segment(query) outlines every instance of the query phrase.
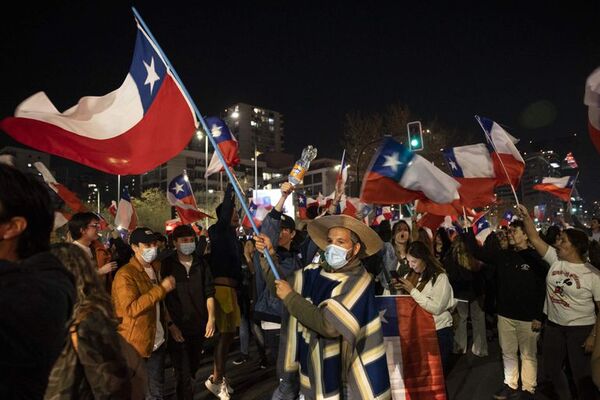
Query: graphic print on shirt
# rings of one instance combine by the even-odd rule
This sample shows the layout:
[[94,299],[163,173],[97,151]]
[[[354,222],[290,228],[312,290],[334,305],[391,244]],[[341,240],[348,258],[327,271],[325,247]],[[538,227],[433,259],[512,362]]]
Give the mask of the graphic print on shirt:
[[567,308],[571,306],[565,298],[565,292],[566,288],[571,287],[575,284],[575,288],[579,289],[581,288],[579,278],[577,275],[566,271],[552,271],[552,279],[554,279],[554,290],[549,296],[553,303],[560,304]]

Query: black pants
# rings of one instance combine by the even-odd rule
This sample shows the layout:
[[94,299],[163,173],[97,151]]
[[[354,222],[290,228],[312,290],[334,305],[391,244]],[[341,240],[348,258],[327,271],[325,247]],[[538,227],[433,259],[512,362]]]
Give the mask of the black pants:
[[579,399],[595,399],[595,388],[591,376],[590,354],[586,354],[582,346],[592,329],[594,325],[578,326],[564,326],[548,321],[545,327],[543,342],[543,371],[545,380],[549,380],[552,384],[559,399],[569,399],[573,398],[570,392],[568,383],[563,372],[563,366],[567,356],[571,368]]
[[193,396],[192,387],[192,379],[199,366],[204,337],[201,333],[196,335],[184,335],[185,341],[180,343],[175,341],[171,336],[168,343],[169,354],[175,371],[177,383],[176,389],[177,395],[177,399],[182,400],[192,400]]

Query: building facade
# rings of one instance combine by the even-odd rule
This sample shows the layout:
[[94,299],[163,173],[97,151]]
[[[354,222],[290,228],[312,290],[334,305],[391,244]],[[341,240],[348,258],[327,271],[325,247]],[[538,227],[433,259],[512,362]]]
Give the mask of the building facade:
[[284,151],[284,119],[281,113],[245,103],[237,103],[224,110],[222,117],[239,143],[240,158],[250,159],[255,156],[255,150],[263,154],[268,153],[280,153]]

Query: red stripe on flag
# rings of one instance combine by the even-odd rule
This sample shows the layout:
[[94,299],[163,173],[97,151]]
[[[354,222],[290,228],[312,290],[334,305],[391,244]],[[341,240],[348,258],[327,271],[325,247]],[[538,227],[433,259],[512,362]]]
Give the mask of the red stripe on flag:
[[189,105],[171,76],[167,75],[154,101],[142,119],[131,129],[111,139],[101,140],[81,136],[49,123],[21,117],[8,117],[1,121],[0,128],[18,141],[35,149],[63,157],[108,173],[126,175],[140,174],[148,171],[176,156],[189,142],[195,130],[195,123]]
[[444,378],[435,325],[432,315],[424,310],[410,297],[397,297],[396,301],[403,365],[402,370],[407,400],[446,400]]

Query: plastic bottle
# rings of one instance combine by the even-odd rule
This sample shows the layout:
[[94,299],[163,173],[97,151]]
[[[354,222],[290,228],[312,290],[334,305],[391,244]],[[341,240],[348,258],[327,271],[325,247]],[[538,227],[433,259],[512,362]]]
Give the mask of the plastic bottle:
[[308,171],[311,161],[315,159],[317,155],[317,149],[311,145],[309,145],[303,149],[301,158],[297,160],[288,177],[288,181],[295,186],[301,184],[303,180],[304,174]]

